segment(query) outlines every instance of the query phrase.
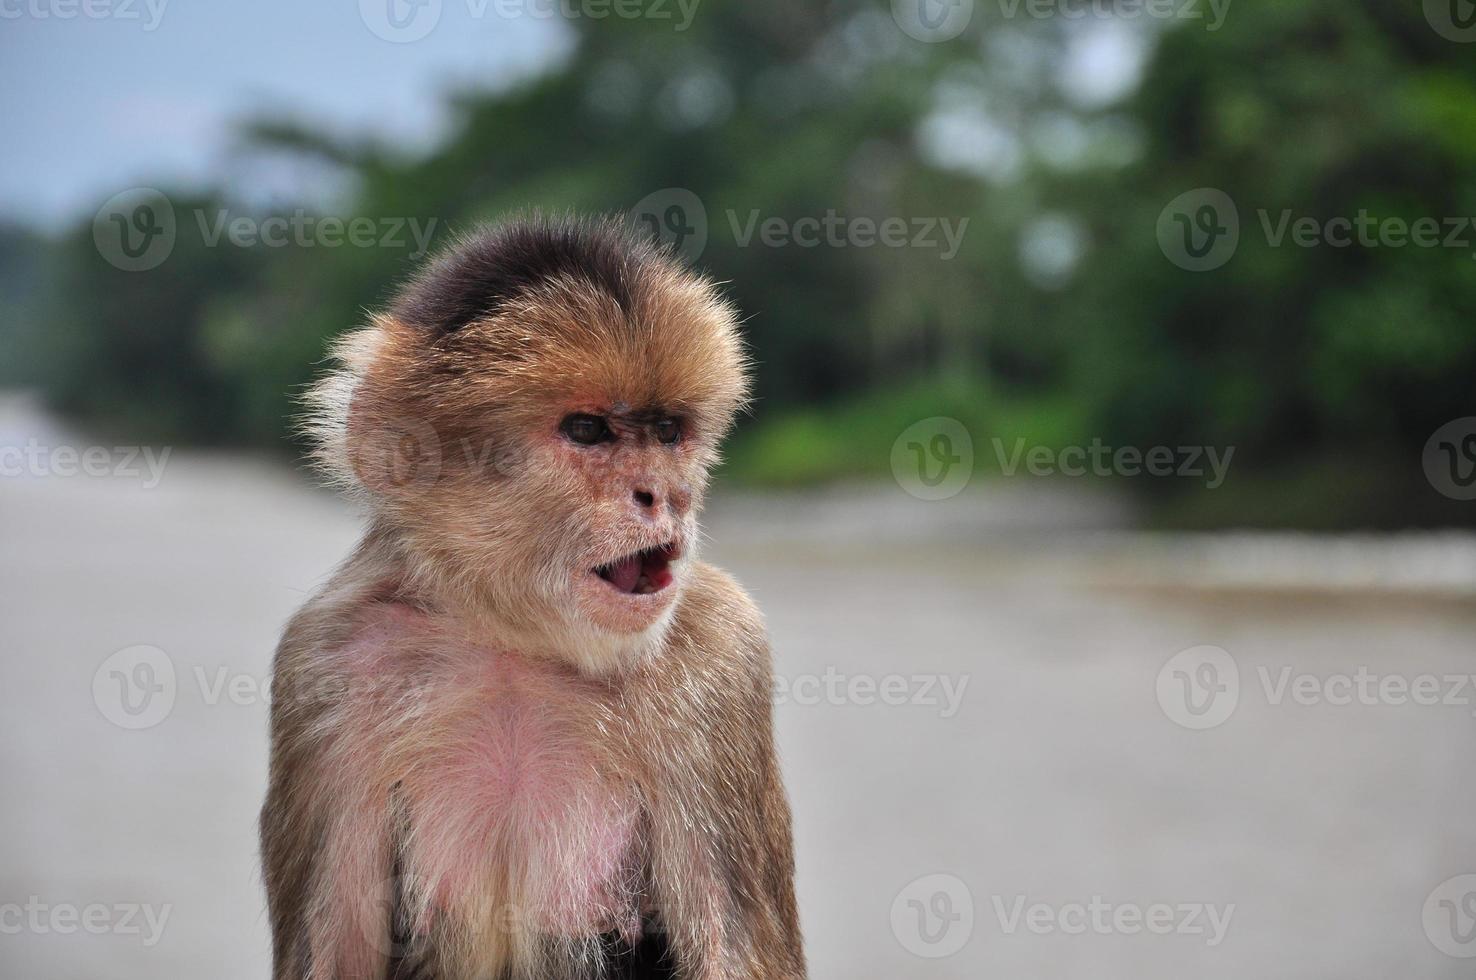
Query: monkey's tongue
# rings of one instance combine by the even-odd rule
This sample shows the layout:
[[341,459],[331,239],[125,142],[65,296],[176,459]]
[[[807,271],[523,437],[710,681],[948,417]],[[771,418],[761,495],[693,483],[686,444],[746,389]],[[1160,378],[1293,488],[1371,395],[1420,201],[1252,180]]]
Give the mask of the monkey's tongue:
[[605,577],[623,592],[632,592],[642,572],[643,561],[641,554],[633,554],[608,566]]
[[629,594],[648,594],[660,591],[670,585],[674,578],[669,565],[680,556],[680,547],[675,541],[661,546],[634,553],[595,569],[595,573],[620,591]]

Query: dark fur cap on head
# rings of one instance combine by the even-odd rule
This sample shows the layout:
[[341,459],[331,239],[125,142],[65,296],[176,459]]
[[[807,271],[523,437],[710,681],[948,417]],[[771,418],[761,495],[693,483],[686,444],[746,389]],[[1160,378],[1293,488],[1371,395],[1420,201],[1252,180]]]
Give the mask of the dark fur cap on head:
[[439,255],[411,281],[392,304],[391,315],[406,324],[445,334],[498,313],[509,302],[527,295],[555,280],[579,281],[602,292],[628,314],[633,308],[636,285],[647,281],[651,269],[666,262],[667,257],[614,221],[549,220],[537,217],[482,229]]

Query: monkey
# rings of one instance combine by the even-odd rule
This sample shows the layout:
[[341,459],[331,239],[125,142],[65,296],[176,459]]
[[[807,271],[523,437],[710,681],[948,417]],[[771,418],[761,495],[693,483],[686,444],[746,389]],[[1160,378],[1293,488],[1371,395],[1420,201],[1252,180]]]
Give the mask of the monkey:
[[268,789],[259,822],[275,980],[550,980],[655,976],[693,980],[789,980],[806,977],[795,895],[791,815],[776,758],[772,726],[772,659],[764,623],[753,601],[729,575],[699,559],[699,517],[721,442],[749,398],[750,361],[734,309],[715,284],[618,219],[531,215],[476,229],[436,256],[332,350],[336,364],[310,392],[304,424],[317,463],[361,505],[366,528],[355,550],[287,624],[273,661]]

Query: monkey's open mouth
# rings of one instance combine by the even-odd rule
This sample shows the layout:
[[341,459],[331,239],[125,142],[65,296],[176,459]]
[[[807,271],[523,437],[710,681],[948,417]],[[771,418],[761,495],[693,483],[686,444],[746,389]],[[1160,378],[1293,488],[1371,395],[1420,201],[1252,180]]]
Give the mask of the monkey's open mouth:
[[664,545],[636,552],[595,568],[592,572],[623,593],[642,595],[661,591],[674,580],[669,565],[680,556],[680,547],[673,542]]

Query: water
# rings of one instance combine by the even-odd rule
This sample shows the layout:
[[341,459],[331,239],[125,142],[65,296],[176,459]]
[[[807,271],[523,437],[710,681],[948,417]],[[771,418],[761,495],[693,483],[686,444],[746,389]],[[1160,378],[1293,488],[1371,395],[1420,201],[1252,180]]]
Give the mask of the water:
[[[719,499],[711,509],[709,555],[743,579],[767,613],[783,683],[776,708],[780,749],[794,805],[802,917],[815,978],[1470,977],[1473,963],[1441,953],[1437,940],[1465,953],[1460,881],[1447,908],[1433,891],[1451,876],[1476,871],[1476,690],[1441,691],[1465,704],[1328,703],[1356,673],[1410,680],[1476,672],[1476,546],[1469,537],[1139,536],[1127,528],[1128,511],[1114,502],[1004,485],[945,504],[922,504],[889,487],[820,497]],[[0,798],[0,963],[8,977],[264,977],[268,945],[253,831],[265,775],[267,709],[262,689],[280,625],[355,541],[356,517],[338,501],[267,461],[175,452],[154,488],[142,478],[39,475],[0,479],[0,623],[0,730],[6,790]],[[166,652],[178,682],[172,710],[154,727],[128,731],[109,720],[94,694],[95,673],[113,653],[139,644]],[[1169,717],[1202,718],[1159,698],[1159,673],[1173,654],[1207,644],[1225,649],[1240,672],[1240,697],[1222,725],[1193,731]],[[1166,936],[1131,927],[1155,905],[1168,906]],[[38,432],[13,404],[0,432]],[[1301,674],[1319,694],[1300,704],[1290,692]],[[64,910],[93,906],[95,935]]]

